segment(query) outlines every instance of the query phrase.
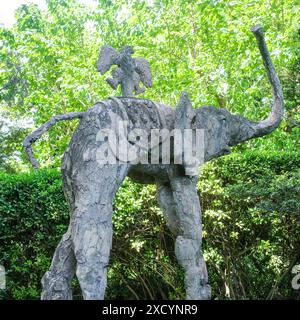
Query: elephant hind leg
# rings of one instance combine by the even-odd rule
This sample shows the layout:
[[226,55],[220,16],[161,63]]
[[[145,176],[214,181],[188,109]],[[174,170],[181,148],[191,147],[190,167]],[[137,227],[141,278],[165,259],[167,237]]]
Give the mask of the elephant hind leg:
[[[63,236],[58,245],[55,251],[49,271],[46,272],[42,279],[42,289],[41,300],[72,300],[72,282],[75,272],[76,263],[75,256],[72,246],[71,235],[71,229],[69,225],[68,231]],[[63,182],[65,197],[69,204],[71,217],[74,210],[74,194],[72,190],[71,177],[71,172],[69,167],[64,164],[71,162],[70,161],[68,152],[65,152],[62,169],[63,177]]]
[[57,247],[54,254],[51,265],[50,270],[46,272],[42,279],[42,286],[43,288],[41,298],[43,300],[72,300],[72,292],[71,283],[74,275],[75,269],[75,258],[74,253],[72,248],[70,228],[66,233],[65,233]]
[[71,235],[72,243],[76,259],[76,275],[79,281],[84,300],[100,300],[104,299],[107,277],[107,270],[112,242],[112,203],[117,191],[127,174],[128,168],[128,164],[116,165],[105,165],[99,170],[91,163],[77,171],[76,176],[74,176],[74,188],[77,192],[75,196],[75,209],[71,219]]

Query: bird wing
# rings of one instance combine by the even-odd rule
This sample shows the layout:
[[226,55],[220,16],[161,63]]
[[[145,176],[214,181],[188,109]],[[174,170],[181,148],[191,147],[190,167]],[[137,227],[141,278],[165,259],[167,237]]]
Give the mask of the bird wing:
[[110,68],[113,64],[115,64],[119,56],[119,53],[114,49],[111,46],[105,45],[101,48],[100,52],[99,57],[97,64],[97,69],[102,75],[106,73]]
[[148,88],[148,87],[152,87],[152,76],[149,62],[146,59],[142,58],[134,58],[135,64],[135,69],[137,73],[138,73],[143,84]]

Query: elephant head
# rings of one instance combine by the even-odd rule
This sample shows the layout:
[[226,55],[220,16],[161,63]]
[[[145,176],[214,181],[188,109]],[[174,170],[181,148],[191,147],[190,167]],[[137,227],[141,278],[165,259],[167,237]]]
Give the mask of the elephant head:
[[[283,95],[279,79],[275,71],[275,69],[271,61],[270,56],[264,37],[261,26],[255,26],[251,28],[257,40],[258,44],[268,78],[273,90],[273,101],[270,112],[267,118],[261,121],[257,122],[247,119],[241,116],[232,114],[226,109],[207,106],[192,110],[193,114],[187,117],[190,121],[190,127],[197,129],[204,129],[205,141],[204,151],[205,153],[204,157],[205,161],[230,153],[230,147],[250,139],[263,136],[269,134],[278,127],[283,117],[284,109]],[[182,105],[190,105],[186,94],[183,94],[177,109],[182,110]],[[190,109],[188,113],[192,113]]]

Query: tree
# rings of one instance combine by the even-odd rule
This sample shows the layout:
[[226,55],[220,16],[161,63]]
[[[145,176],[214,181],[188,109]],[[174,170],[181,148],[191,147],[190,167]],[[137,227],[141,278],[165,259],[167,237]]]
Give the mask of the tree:
[[[206,104],[220,106],[254,119],[259,119],[267,114],[271,98],[255,46],[248,32],[249,28],[253,23],[262,22],[267,33],[273,60],[280,74],[286,75],[291,61],[295,61],[299,53],[295,39],[299,14],[299,8],[296,1],[276,1],[264,2],[257,0],[243,2],[227,1],[124,1],[99,1],[97,8],[89,8],[75,0],[47,0],[48,10],[41,12],[36,5],[23,5],[16,11],[17,23],[10,29],[1,26],[2,39],[0,52],[1,74],[0,78],[1,108],[9,112],[9,118],[32,118],[36,127],[54,115],[70,111],[82,111],[87,109],[97,101],[114,93],[95,69],[98,51],[103,44],[108,44],[118,49],[127,44],[133,45],[137,56],[145,56],[150,62],[154,78],[154,87],[143,95],[144,97],[167,102],[173,105],[177,102],[181,91],[188,89],[195,106]],[[44,166],[59,166],[60,157],[77,123],[59,124],[35,147]],[[252,143],[257,148],[278,148],[293,149],[299,131],[279,131],[267,138]],[[260,107],[262,101],[265,108]]]

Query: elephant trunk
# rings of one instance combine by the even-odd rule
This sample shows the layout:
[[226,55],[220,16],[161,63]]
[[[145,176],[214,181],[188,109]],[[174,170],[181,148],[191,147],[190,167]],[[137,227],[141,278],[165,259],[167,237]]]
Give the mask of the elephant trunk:
[[263,60],[264,65],[268,78],[273,90],[273,97],[274,101],[271,107],[271,111],[266,119],[259,122],[254,126],[255,131],[253,137],[259,137],[267,134],[271,132],[276,129],[279,125],[283,117],[284,113],[284,106],[283,95],[279,79],[277,75],[273,64],[271,60],[269,52],[265,41],[263,32],[261,26],[257,25],[251,28],[251,30],[254,34],[257,40],[259,49]]

